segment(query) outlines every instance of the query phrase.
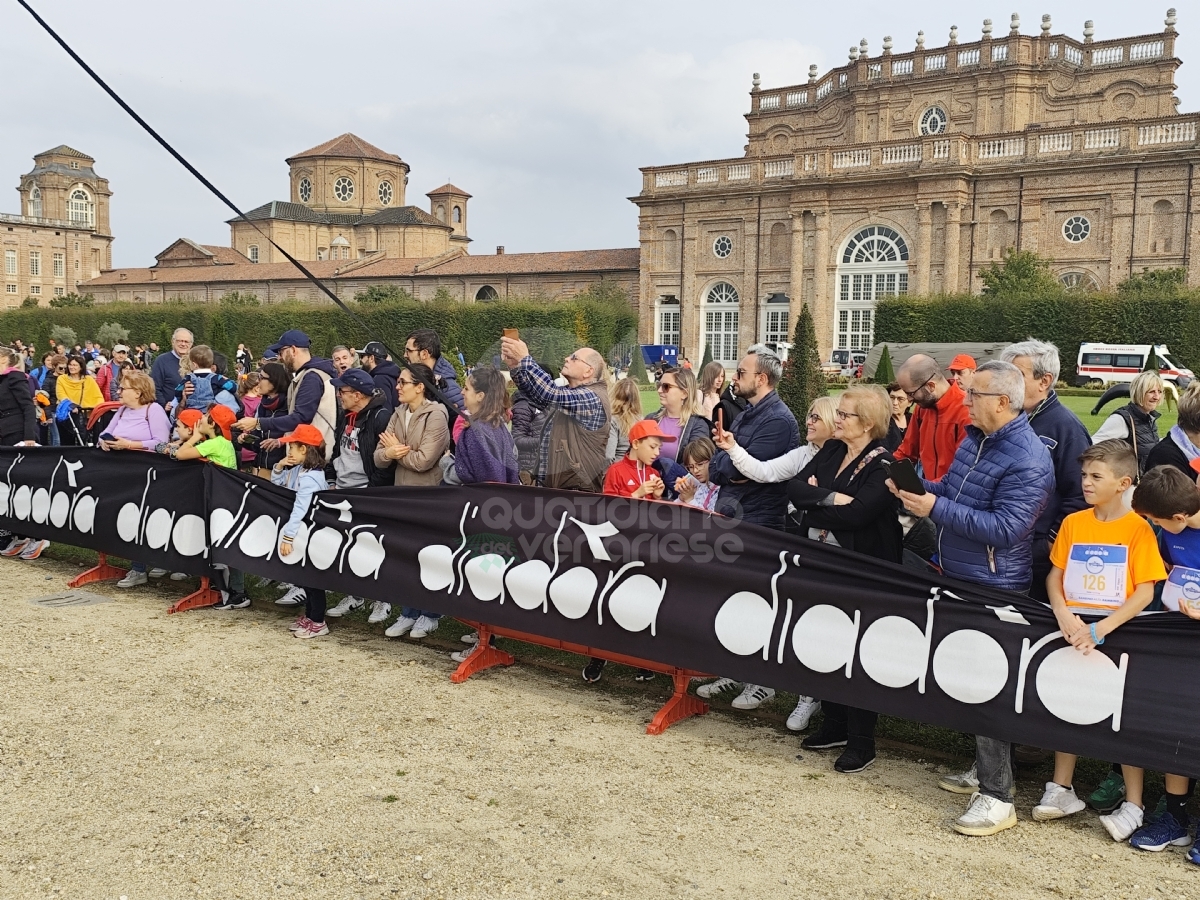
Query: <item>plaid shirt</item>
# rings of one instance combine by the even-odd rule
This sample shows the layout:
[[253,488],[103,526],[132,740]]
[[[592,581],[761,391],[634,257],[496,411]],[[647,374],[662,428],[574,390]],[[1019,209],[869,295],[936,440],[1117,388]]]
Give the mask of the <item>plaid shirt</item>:
[[583,386],[573,387],[558,387],[550,375],[538,366],[531,356],[525,356],[511,372],[512,381],[528,396],[535,406],[547,412],[547,419],[541,438],[536,482],[540,484],[544,477],[544,469],[549,457],[549,450],[554,414],[563,413],[572,418],[588,431],[597,431],[608,427],[609,419],[600,400],[592,390]]

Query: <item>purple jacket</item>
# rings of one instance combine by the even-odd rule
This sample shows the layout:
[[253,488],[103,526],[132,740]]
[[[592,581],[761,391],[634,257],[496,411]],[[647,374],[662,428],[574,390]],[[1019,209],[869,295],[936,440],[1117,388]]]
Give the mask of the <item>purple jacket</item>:
[[507,427],[475,421],[461,431],[455,450],[455,471],[463,484],[475,484],[488,482],[515,484],[519,483],[515,444]]

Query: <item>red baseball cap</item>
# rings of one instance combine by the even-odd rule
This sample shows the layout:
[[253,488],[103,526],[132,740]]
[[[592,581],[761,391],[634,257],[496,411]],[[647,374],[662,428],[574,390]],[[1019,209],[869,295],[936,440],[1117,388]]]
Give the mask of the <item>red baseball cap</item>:
[[662,432],[657,421],[650,419],[643,419],[634,424],[630,429],[628,436],[631,444],[648,437],[658,437],[665,442],[675,442],[678,438],[666,434]]
[[232,426],[237,420],[236,414],[228,407],[221,404],[214,404],[208,411],[208,416],[228,440],[232,440]]
[[199,409],[185,409],[178,414],[177,418],[177,422],[193,430],[197,423],[202,419],[204,414]]
[[975,371],[977,367],[976,359],[966,354],[957,354],[948,366],[948,371],[959,371],[968,370]]
[[280,443],[289,443],[296,442],[315,447],[320,446],[324,441],[324,437],[318,428],[310,424],[300,424],[291,432],[279,439]]

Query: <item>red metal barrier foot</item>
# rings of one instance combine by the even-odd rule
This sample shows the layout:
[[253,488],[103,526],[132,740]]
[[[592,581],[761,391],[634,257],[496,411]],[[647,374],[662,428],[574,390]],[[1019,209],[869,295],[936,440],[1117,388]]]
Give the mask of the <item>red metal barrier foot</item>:
[[675,673],[673,677],[675,690],[671,698],[661,707],[647,727],[646,732],[651,735],[660,735],[671,725],[688,717],[706,714],[709,710],[709,704],[688,693],[692,673],[684,674]]
[[203,576],[199,589],[181,599],[168,609],[169,614],[215,605],[220,602],[221,596],[219,591],[211,588],[209,578]]
[[96,565],[80,574],[68,582],[68,587],[73,588],[100,581],[121,579],[127,574],[127,570],[109,564],[105,553],[99,553]]
[[464,660],[451,675],[451,681],[456,684],[464,682],[476,673],[498,665],[508,666],[516,662],[512,655],[491,645],[490,641],[491,633],[481,627],[478,631],[478,639],[477,649]]

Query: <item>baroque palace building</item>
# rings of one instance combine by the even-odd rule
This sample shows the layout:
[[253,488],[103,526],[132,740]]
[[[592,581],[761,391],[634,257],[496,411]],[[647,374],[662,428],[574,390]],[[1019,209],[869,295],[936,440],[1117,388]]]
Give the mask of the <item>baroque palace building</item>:
[[323,303],[329,300],[271,245],[273,241],[303,263],[343,300],[374,285],[396,285],[419,299],[429,299],[440,289],[465,302],[486,302],[508,297],[568,297],[601,282],[623,289],[636,305],[638,285],[638,248],[588,251],[507,254],[498,246],[495,255],[468,256],[468,202],[472,195],[450,183],[428,192],[429,211],[405,203],[410,166],[402,159],[352,134],[345,134],[289,158],[289,200],[269,202],[247,212],[246,219],[230,219],[230,247],[205,245],[181,237],[157,255],[154,266],[103,271],[80,287],[101,302],[121,301],[153,303],[176,299],[210,302],[232,292],[253,293],[265,302],[296,300]]
[[714,359],[732,365],[750,343],[787,341],[802,304],[810,304],[823,359],[832,348],[868,348],[872,343],[876,300],[890,295],[979,292],[980,272],[1014,246],[1050,258],[1062,283],[1108,289],[1145,268],[1188,267],[1188,285],[1200,285],[1200,237],[1195,227],[1194,172],[1200,157],[1196,115],[1179,115],[1175,94],[1175,10],[1168,11],[1163,32],[1096,42],[1090,20],[1080,40],[1056,33],[1045,15],[1038,35],[1022,35],[1016,14],[1007,33],[996,34],[985,19],[981,40],[963,44],[952,27],[947,45],[928,49],[921,31],[911,52],[894,52],[890,36],[873,56],[866,39],[850,50],[848,64],[821,75],[813,65],[804,84],[766,90],[754,75],[744,157],[643,168],[643,192],[631,199],[640,209],[640,329],[643,342],[677,344],[695,360],[710,346]]
[[109,182],[94,172],[94,159],[70,147],[62,145],[34,156],[34,168],[19,181],[20,213],[0,215],[0,242],[3,255],[3,291],[0,308],[14,308],[30,297],[45,306],[51,298],[77,291],[82,283],[111,268],[111,245],[113,240],[109,219]]

